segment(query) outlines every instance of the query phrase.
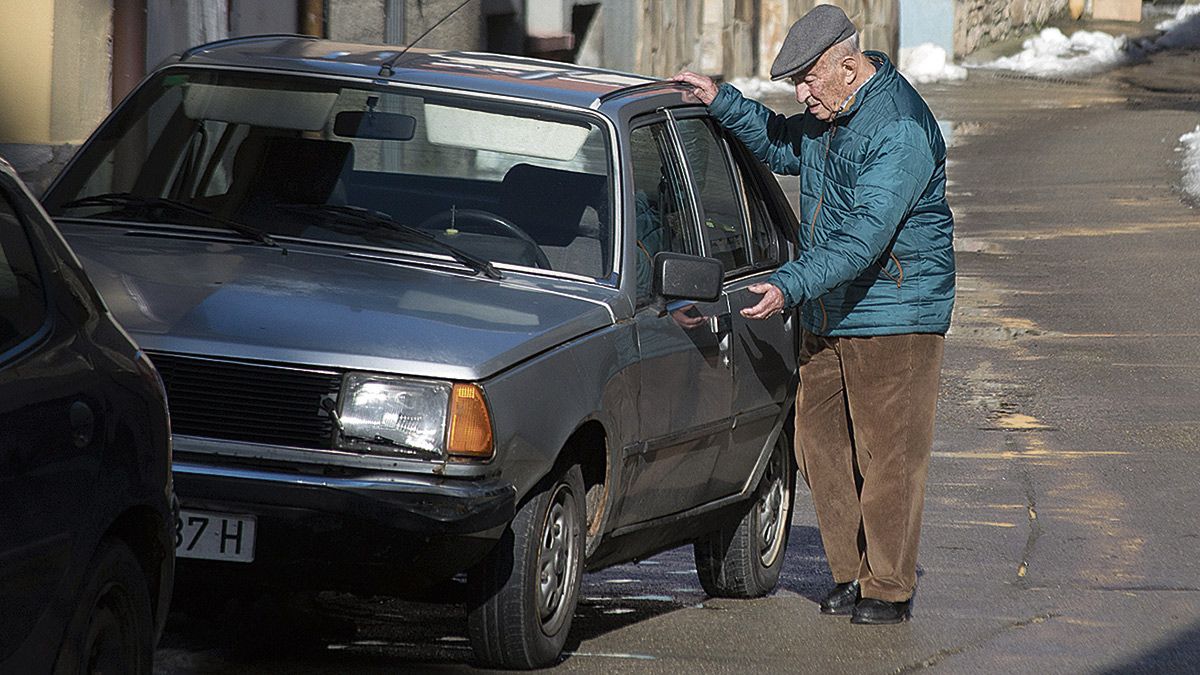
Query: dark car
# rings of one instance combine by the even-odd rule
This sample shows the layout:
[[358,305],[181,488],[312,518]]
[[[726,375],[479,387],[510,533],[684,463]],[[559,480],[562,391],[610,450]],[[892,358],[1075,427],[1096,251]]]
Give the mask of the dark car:
[[69,247],[8,164],[0,159],[0,672],[25,673],[127,672],[148,674],[173,585],[175,525],[170,467],[171,441],[163,386],[153,366],[109,313]]
[[636,76],[517,57],[344,44],[299,37],[261,36],[213,43],[188,51],[153,73],[102,125],[55,181],[44,200],[111,307],[159,367],[170,395],[175,444],[175,480],[182,506],[179,578],[183,585],[201,584],[206,599],[248,588],[340,588],[365,592],[422,593],[465,572],[471,593],[470,636],[481,663],[529,668],[555,660],[566,638],[584,572],[694,542],[700,581],[713,594],[748,598],[774,589],[786,543],[795,475],[790,449],[798,331],[793,314],[752,322],[738,313],[760,297],[748,290],[791,255],[796,222],[773,176],[718,125],[684,87]]

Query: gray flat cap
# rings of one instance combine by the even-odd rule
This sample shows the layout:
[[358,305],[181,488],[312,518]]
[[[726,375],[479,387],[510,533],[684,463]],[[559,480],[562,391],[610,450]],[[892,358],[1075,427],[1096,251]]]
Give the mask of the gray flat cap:
[[832,46],[852,36],[855,32],[855,27],[841,8],[833,5],[818,5],[795,22],[790,29],[771,68],[771,80],[781,80],[791,76],[815,63],[822,53]]

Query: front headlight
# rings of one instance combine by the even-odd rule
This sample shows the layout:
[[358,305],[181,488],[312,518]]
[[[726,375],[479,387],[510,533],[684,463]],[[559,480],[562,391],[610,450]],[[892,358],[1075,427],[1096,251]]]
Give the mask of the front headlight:
[[476,385],[424,380],[362,373],[348,373],[344,381],[340,398],[338,447],[375,454],[406,455],[432,459],[455,455],[486,459],[493,454],[490,416],[480,388]]

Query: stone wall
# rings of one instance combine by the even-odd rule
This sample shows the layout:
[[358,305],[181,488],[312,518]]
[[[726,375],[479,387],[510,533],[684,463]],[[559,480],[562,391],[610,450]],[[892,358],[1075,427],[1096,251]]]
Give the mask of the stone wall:
[[1038,29],[1050,19],[1067,13],[1068,0],[957,0],[955,6],[954,37],[955,54],[960,57],[970,54],[981,47],[1008,38],[1030,33]]

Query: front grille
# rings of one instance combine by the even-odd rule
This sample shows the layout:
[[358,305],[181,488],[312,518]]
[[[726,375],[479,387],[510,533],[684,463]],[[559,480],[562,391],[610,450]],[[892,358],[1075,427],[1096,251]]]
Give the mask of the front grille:
[[323,397],[337,397],[343,375],[335,371],[298,369],[240,361],[202,358],[162,353],[148,352],[166,385],[173,432],[177,434],[319,449],[332,448],[333,422],[320,407]]

